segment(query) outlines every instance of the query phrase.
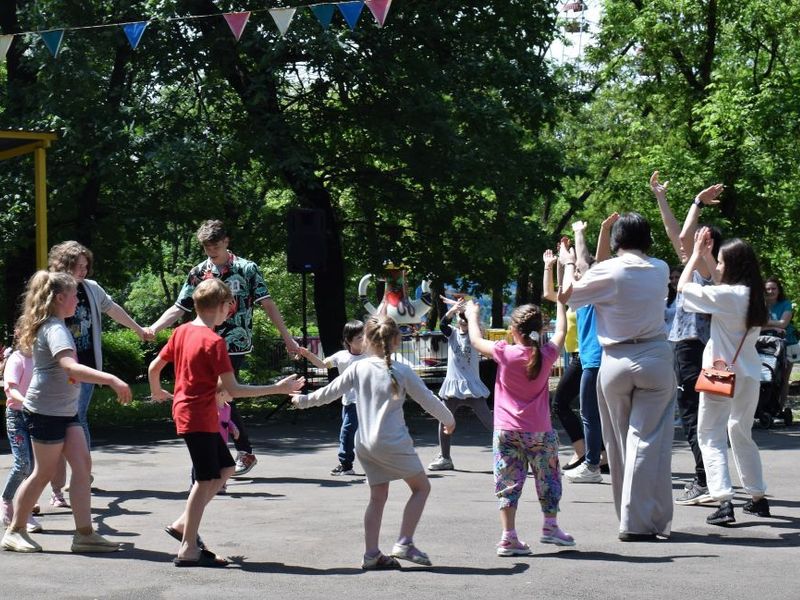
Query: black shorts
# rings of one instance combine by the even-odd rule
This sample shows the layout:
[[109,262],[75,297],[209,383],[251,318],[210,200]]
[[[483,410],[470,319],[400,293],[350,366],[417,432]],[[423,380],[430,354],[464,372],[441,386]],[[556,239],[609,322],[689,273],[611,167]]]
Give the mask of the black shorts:
[[225,442],[218,432],[191,432],[180,435],[184,440],[189,451],[194,469],[194,478],[199,481],[208,481],[220,478],[220,473],[223,468],[235,466],[235,462]]
[[75,426],[82,427],[77,414],[70,417],[46,415],[29,411],[23,407],[23,414],[29,434],[33,441],[45,444],[54,444],[61,443],[65,440],[67,427]]

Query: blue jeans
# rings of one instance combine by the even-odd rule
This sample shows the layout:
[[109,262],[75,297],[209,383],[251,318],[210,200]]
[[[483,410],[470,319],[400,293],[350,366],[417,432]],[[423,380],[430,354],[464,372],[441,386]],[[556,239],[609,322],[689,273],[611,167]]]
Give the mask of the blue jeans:
[[93,394],[94,384],[90,383],[81,383],[80,388],[78,404],[78,413],[79,421],[84,430],[84,432],[88,448],[91,450],[91,439],[88,424],[88,410]]
[[600,465],[601,453],[603,444],[602,435],[602,428],[598,406],[597,387],[596,383],[599,367],[588,367],[583,369],[580,384],[580,411],[583,427],[586,450],[585,459],[586,463],[595,466]]
[[17,489],[33,470],[33,458],[31,440],[22,410],[17,410],[6,408],[6,429],[13,457],[13,461],[2,494],[2,499],[8,501],[12,500]]
[[355,403],[342,406],[342,423],[339,440],[340,442],[338,456],[341,465],[352,468],[353,462],[355,457],[354,444],[355,434],[358,428],[358,419]]

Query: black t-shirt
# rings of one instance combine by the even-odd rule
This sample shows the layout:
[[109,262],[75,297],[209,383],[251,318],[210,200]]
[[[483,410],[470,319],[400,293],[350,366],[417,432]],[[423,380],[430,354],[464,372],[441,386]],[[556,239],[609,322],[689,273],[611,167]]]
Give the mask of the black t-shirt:
[[92,331],[92,325],[91,308],[85,287],[80,282],[77,289],[78,294],[78,305],[74,316],[66,319],[65,320],[66,325],[72,334],[75,341],[78,362],[83,365],[96,368]]

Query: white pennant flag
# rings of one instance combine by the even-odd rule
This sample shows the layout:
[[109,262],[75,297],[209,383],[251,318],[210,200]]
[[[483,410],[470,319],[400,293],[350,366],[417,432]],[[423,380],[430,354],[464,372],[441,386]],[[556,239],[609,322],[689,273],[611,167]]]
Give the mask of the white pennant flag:
[[0,35],[0,63],[4,62],[6,58],[7,53],[13,40],[14,36],[12,35]]
[[278,8],[274,9],[270,9],[269,12],[275,23],[282,37],[285,35],[296,12],[297,8]]

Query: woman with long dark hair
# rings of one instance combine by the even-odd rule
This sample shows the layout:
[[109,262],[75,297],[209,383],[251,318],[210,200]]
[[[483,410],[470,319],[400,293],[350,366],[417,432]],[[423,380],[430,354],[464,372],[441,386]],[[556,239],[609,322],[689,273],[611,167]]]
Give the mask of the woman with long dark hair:
[[746,513],[770,516],[758,447],[752,439],[751,430],[758,399],[761,363],[754,346],[761,329],[769,318],[763,291],[764,285],[756,254],[748,243],[738,238],[728,240],[720,247],[715,277],[718,285],[702,286],[691,282],[691,274],[699,261],[708,259],[712,252],[713,242],[709,228],[703,228],[697,234],[694,248],[678,283],[678,290],[683,294],[685,310],[712,314],[710,338],[703,355],[703,367],[710,367],[717,360],[723,360],[734,369],[736,376],[734,396],[730,399],[701,391],[698,424],[698,439],[705,466],[709,495],[721,505],[707,519],[708,524],[725,525],[736,521],[731,500],[734,494],[728,467],[728,439],[742,486],[752,499],[742,507]]

